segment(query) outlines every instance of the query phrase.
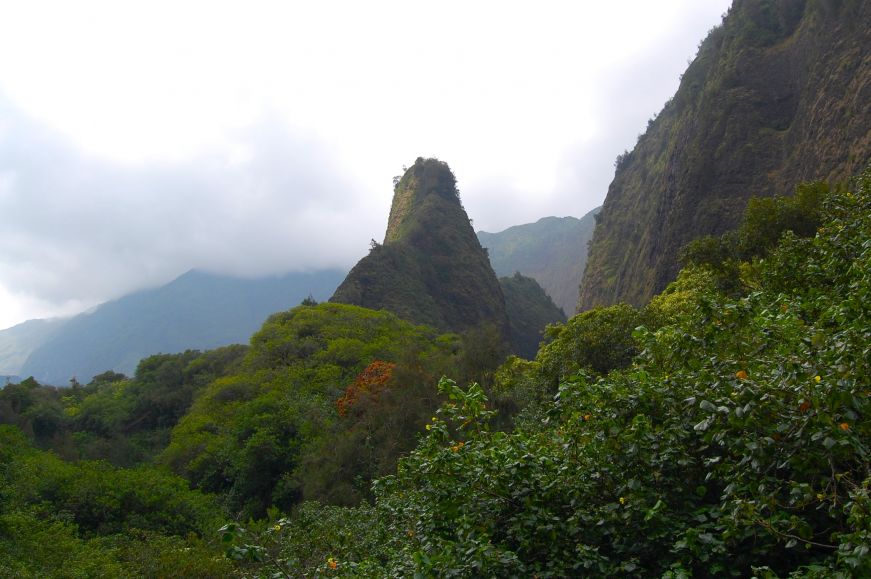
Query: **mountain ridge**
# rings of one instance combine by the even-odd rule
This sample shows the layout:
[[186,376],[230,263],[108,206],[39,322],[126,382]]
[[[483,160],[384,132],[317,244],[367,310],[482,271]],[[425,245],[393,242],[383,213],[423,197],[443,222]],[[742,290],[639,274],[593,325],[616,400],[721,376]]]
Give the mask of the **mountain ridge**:
[[478,231],[477,235],[482,246],[486,248],[494,270],[499,277],[510,276],[517,272],[535,279],[566,315],[570,316],[574,313],[577,303],[580,283],[586,261],[587,246],[595,229],[595,216],[601,208],[595,208],[580,218],[570,216],[562,217],[548,216],[531,223],[516,225],[495,233]]
[[295,305],[311,294],[316,299],[325,299],[341,279],[343,271],[329,270],[250,279],[219,275],[197,270],[191,270],[162,286],[133,293],[100,305],[91,311],[66,320],[59,331],[33,349],[16,375],[31,376],[44,383],[66,385],[71,378],[85,382],[98,373],[108,370],[131,374],[140,359],[158,353],[175,353],[190,349],[209,349],[234,343],[245,343],[268,315]]

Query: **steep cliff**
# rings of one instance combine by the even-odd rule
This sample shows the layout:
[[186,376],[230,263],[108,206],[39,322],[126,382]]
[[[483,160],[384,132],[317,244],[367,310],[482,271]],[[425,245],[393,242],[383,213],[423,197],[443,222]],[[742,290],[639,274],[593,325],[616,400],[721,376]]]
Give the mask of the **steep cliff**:
[[736,226],[749,197],[791,193],[796,183],[809,180],[841,181],[864,168],[871,153],[871,3],[863,0],[736,0],[721,25],[710,32],[681,80],[679,90],[649,126],[632,151],[621,155],[595,230],[580,291],[579,310],[625,301],[638,306],[665,287],[678,271],[677,255],[681,247],[698,236],[723,233]]
[[455,177],[446,163],[433,159],[418,158],[396,184],[384,245],[375,244],[369,254],[354,267],[332,297],[331,301],[390,311],[407,320],[444,330],[461,331],[483,324],[494,324],[507,339],[510,335],[504,296],[485,252],[480,245],[460,200]]

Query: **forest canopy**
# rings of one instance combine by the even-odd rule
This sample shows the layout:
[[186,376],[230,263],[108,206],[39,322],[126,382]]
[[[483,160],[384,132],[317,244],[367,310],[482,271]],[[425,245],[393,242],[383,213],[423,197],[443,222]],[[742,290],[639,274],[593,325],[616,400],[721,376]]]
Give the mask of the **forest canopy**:
[[869,409],[871,394],[871,169],[845,187],[801,186],[798,196],[751,204],[737,232],[716,240],[720,252],[699,243],[676,281],[643,308],[620,305],[595,309],[548,328],[548,341],[531,360],[504,356],[498,330],[485,328],[457,336],[410,324],[386,312],[339,304],[304,304],[271,317],[246,347],[155,356],[142,362],[132,378],[110,372],[60,391],[28,379],[0,390],[0,527],[0,574],[14,576],[356,577],[655,576],[860,577],[871,573],[869,511]]

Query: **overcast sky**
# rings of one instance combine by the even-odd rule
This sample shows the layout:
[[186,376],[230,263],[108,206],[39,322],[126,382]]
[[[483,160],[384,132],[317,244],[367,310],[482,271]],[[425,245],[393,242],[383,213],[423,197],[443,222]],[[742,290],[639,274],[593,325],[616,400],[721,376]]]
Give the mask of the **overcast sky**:
[[0,329],[31,318],[70,314],[141,288],[159,285],[192,268],[250,276],[324,267],[349,267],[367,252],[370,238],[382,240],[392,195],[392,178],[419,156],[435,156],[449,163],[457,177],[464,205],[478,230],[497,231],[546,216],[580,216],[604,201],[616,155],[633,146],[637,136],[677,88],[679,78],[703,37],[728,8],[729,0],[467,1],[165,2],[0,0]]

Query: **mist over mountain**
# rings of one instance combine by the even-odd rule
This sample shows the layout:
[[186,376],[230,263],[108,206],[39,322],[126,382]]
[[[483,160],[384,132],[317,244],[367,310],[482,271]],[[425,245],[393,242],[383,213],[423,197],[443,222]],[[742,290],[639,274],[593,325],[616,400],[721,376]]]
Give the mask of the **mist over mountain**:
[[[737,0],[703,43],[678,92],[631,151],[620,156],[603,211],[579,219],[551,217],[476,238],[452,171],[442,160],[422,157],[395,179],[386,236],[349,272],[319,271],[243,280],[193,270],[162,287],[129,295],[67,320],[32,320],[0,333],[0,368],[30,377],[0,385],[0,577],[539,577],[752,577],[805,579],[871,577],[871,355],[871,33],[869,0]],[[432,24],[402,13],[416,45],[387,35],[386,53],[412,54],[415,46],[463,46],[441,5],[431,18],[451,33],[451,43],[420,43],[416,28]],[[323,236],[283,249],[317,261],[319,239],[342,236],[349,225],[319,213],[319,220],[292,215]],[[628,8],[617,47],[636,47],[628,25],[658,26],[648,15],[669,9],[663,1]],[[593,235],[576,314],[567,319],[533,274],[566,301]],[[463,82],[417,60],[412,68],[393,66],[447,101],[431,80]],[[546,125],[544,117],[511,113],[508,134],[545,147],[523,124]],[[389,87],[416,112],[429,110],[406,82]],[[348,24],[374,42],[385,38],[344,12],[329,25]],[[581,77],[579,70],[529,58],[548,75]],[[497,188],[493,199],[509,207],[514,194]],[[528,10],[545,21],[565,21],[549,10]],[[378,125],[395,146],[409,147],[408,141]],[[476,42],[491,45],[485,30],[470,25]],[[501,58],[513,78],[522,76],[511,58]],[[464,141],[482,131],[470,123],[461,134]],[[500,17],[493,28],[519,37]],[[413,115],[401,120],[425,137]],[[73,262],[82,278],[100,275]],[[253,244],[264,255],[276,244]],[[0,226],[0,236],[25,244]],[[146,266],[128,255],[129,268]],[[340,95],[359,100],[363,90]]]
[[862,170],[871,156],[871,27],[871,3],[864,1],[785,0],[781,1],[736,0],[721,25],[712,29],[684,74],[676,94],[650,123],[632,151],[620,155],[591,245],[579,299],[579,310],[625,301],[640,306],[677,276],[679,250],[692,239],[734,229],[750,196],[789,195],[798,182],[820,179],[837,183]]
[[0,331],[0,377],[17,378],[29,355],[36,349],[54,336],[68,320],[59,318],[45,319],[30,320],[4,330]]
[[[247,343],[251,335],[270,314],[295,306],[310,295],[316,300],[326,300],[345,274],[341,271],[333,270],[285,274],[281,276],[253,279],[237,278],[192,270],[161,287],[128,295],[67,320],[50,334],[42,333],[42,340],[29,342],[33,348],[16,373],[15,357],[4,357],[7,373],[34,377],[42,383],[66,385],[72,377],[83,383],[107,369],[131,375],[140,359],[153,354],[179,352],[189,349],[209,349],[234,343]],[[22,328],[54,328],[33,320],[0,333],[0,341],[22,334]]]
[[481,245],[487,249],[492,266],[498,276],[510,276],[517,272],[535,279],[566,315],[573,315],[578,301],[579,286],[586,262],[587,246],[592,237],[595,224],[595,215],[600,211],[598,207],[579,219],[574,217],[545,217],[534,223],[513,226],[499,233],[476,232]]

